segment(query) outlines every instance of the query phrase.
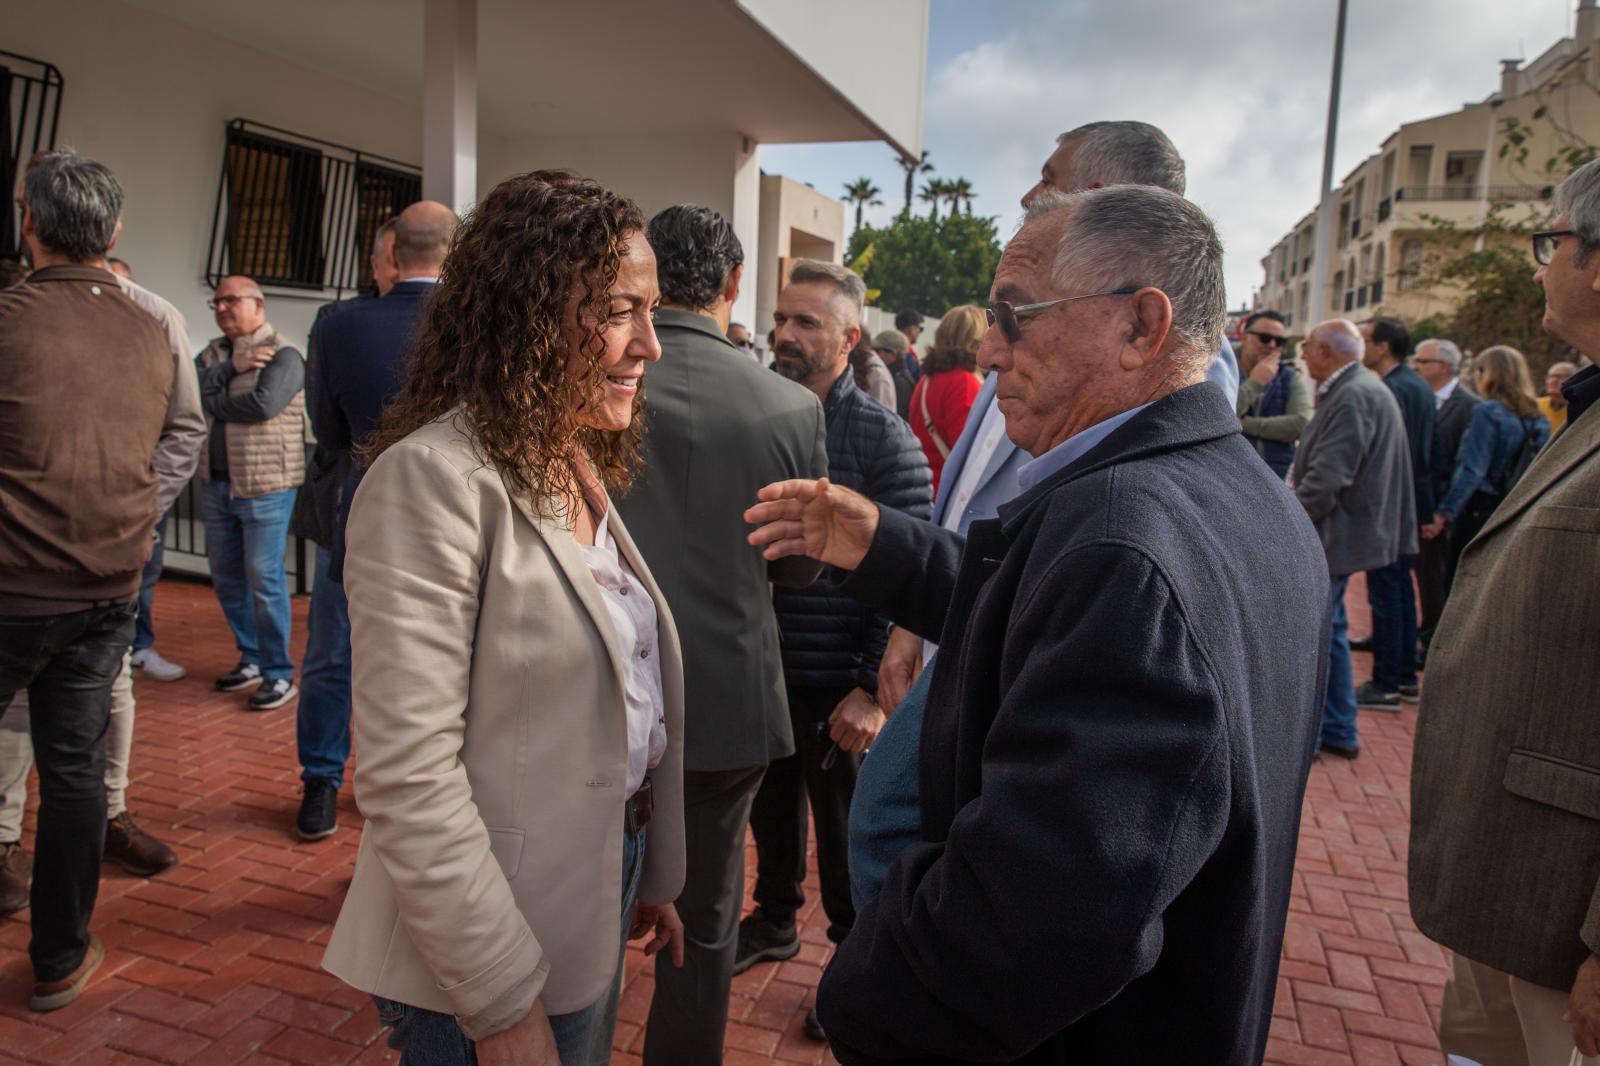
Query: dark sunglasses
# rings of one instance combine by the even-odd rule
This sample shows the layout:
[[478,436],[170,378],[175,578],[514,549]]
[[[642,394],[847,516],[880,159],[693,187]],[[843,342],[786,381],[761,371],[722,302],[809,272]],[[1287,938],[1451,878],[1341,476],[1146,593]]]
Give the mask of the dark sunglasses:
[[1009,343],[1016,344],[1021,340],[1020,316],[1030,315],[1063,303],[1100,297],[1130,295],[1138,291],[1138,287],[1125,287],[1114,290],[1066,297],[1048,301],[1019,305],[1014,305],[1004,301],[996,301],[989,304],[986,310],[988,326],[992,327],[998,324]]
[[1266,332],[1260,331],[1252,330],[1248,331],[1248,335],[1255,337],[1264,344],[1281,347],[1287,343],[1287,337]]
[[1562,230],[1542,231],[1533,233],[1531,237],[1533,256],[1538,265],[1547,265],[1551,263],[1560,238],[1567,236],[1576,236],[1576,231],[1569,229]]

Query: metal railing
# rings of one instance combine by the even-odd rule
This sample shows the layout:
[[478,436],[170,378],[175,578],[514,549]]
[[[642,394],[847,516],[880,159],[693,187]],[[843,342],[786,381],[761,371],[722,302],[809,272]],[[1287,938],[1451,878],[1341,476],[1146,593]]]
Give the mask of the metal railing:
[[213,285],[229,274],[245,274],[266,285],[333,292],[335,299],[366,286],[370,280],[369,253],[373,236],[384,221],[421,198],[421,169],[411,164],[243,119],[229,122],[210,238],[206,278]]
[[[1406,186],[1396,190],[1395,199],[1417,202],[1438,201],[1474,201],[1485,199],[1485,190],[1478,183],[1435,186]],[[1553,186],[1513,185],[1488,186],[1487,198],[1492,201],[1529,201],[1549,199],[1553,193]]]
[[[16,189],[19,176],[28,163],[39,151],[55,147],[64,82],[61,72],[52,64],[10,52],[0,51],[0,181],[9,197]],[[20,252],[20,210],[9,201],[0,213],[0,255],[15,256]]]

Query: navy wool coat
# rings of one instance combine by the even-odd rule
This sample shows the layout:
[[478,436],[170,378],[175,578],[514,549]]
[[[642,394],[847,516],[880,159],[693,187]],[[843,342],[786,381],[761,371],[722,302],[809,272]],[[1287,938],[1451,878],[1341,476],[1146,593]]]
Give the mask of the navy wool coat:
[[1327,642],[1328,589],[1322,549],[1304,510],[1243,439],[1237,418],[1216,387],[1201,383],[1155,402],[1081,457],[959,537],[885,509],[872,549],[845,587],[913,630],[940,643],[919,752],[923,842],[903,852],[823,975],[817,1010],[839,1060],[847,1066],[894,1062],[1257,1064],[1264,1052],[1289,896],[1303,792],[1319,721]]

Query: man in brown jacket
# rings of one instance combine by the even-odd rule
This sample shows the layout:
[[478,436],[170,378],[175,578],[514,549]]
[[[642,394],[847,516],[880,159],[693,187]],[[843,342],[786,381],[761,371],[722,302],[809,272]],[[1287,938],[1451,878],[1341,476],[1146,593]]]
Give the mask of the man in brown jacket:
[[30,729],[40,778],[37,844],[31,891],[33,1010],[54,1010],[73,1001],[104,958],[104,947],[89,932],[107,826],[104,743],[111,687],[132,641],[141,571],[150,552],[157,507],[157,445],[188,417],[172,400],[181,388],[168,337],[154,316],[128,296],[101,263],[119,233],[123,190],[107,168],[64,151],[37,158],[24,179],[22,231],[35,270],[26,282],[0,293],[0,716],[8,712],[18,689],[31,695]]
[[[1490,1066],[1569,1063],[1574,1046],[1587,1057],[1600,1053],[1600,507],[1600,402],[1600,368],[1592,367],[1566,382],[1569,424],[1539,455],[1461,556],[1453,587],[1432,642],[1415,743],[1410,888],[1412,911],[1420,930],[1455,953],[1454,970],[1444,996],[1440,1037],[1444,1050]],[[1545,330],[1593,358],[1600,357],[1600,163],[1589,163],[1555,191],[1556,222],[1533,240],[1539,281],[1546,293]]]
[[289,650],[290,607],[284,563],[287,534],[296,492],[305,475],[304,414],[304,359],[265,319],[263,291],[248,277],[225,277],[210,302],[222,333],[197,358],[203,407],[211,427],[208,453],[200,465],[200,497],[212,580],[241,656],[236,668],[214,682],[223,692],[255,688],[246,705],[255,712],[281,707],[297,696]]

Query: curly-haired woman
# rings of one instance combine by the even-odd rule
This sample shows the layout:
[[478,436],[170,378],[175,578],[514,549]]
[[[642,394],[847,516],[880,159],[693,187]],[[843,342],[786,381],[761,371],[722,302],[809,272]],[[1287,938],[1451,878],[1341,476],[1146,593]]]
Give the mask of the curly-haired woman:
[[929,461],[935,492],[938,488],[943,465],[961,434],[969,413],[982,386],[976,367],[976,357],[988,327],[985,311],[974,305],[962,305],[948,311],[937,328],[933,343],[922,363],[922,372],[910,399],[909,422]]
[[651,319],[658,297],[655,263],[637,206],[595,184],[560,172],[537,172],[506,181],[490,193],[460,229],[421,327],[407,382],[367,447],[369,468],[351,507],[344,574],[352,628],[356,800],[366,820],[355,873],[326,955],[326,968],[374,997],[406,1064],[584,1064],[609,1060],[624,931],[681,955],[681,928],[672,907],[684,878],[681,782],[682,679],[679,646],[667,607],[606,494],[626,485],[636,452],[642,374],[660,354]]

